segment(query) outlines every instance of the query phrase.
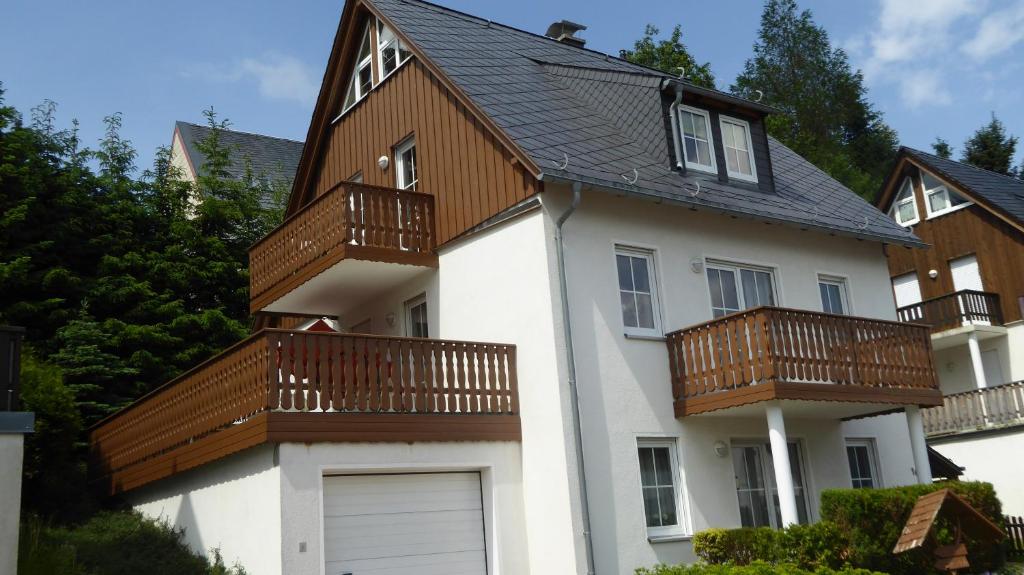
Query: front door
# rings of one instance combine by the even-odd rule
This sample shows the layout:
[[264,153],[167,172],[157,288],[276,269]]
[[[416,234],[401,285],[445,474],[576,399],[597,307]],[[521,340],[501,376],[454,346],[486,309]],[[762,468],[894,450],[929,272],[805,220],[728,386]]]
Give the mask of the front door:
[[[742,527],[755,527],[768,526],[777,528],[782,526],[782,522],[770,445],[766,443],[733,443],[732,450],[738,501]],[[802,525],[808,522],[807,499],[800,448],[796,442],[789,442],[788,447],[799,521]]]

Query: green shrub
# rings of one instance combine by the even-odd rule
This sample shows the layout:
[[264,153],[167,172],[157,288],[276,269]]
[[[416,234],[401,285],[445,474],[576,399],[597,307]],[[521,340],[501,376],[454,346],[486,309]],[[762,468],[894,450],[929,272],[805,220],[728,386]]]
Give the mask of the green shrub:
[[673,566],[661,565],[651,568],[640,568],[635,571],[635,575],[885,575],[866,570],[849,567],[834,569],[823,567],[813,570],[803,569],[796,565],[788,563],[773,564],[762,561],[756,561],[747,565],[741,565],[721,564],[717,565],[701,563],[690,565],[677,565]]
[[849,540],[838,527],[830,523],[823,522],[810,525],[795,525],[783,530],[767,528],[711,529],[697,533],[693,540],[694,551],[705,563],[745,565],[760,560],[772,563],[790,563],[805,569],[816,569],[820,567],[838,568],[846,564],[849,553]]
[[[1002,524],[1001,505],[991,484],[979,482],[944,482],[935,484],[917,485],[884,489],[844,489],[824,491],[821,496],[821,519],[833,523],[850,538],[850,564],[898,575],[934,573],[932,549],[928,547],[894,556],[892,550],[915,503],[920,496],[947,487],[998,524]],[[988,546],[964,538],[970,552],[969,561],[973,570],[997,570],[1004,562],[1001,546]],[[940,542],[949,542],[951,537],[950,525],[941,520],[935,532]]]
[[29,517],[23,522],[19,544],[19,573],[26,575],[57,573],[75,575],[242,575],[246,572],[238,565],[228,569],[215,549],[213,565],[204,558],[194,554],[183,541],[183,532],[144,517],[135,512],[102,512],[78,527],[49,527],[37,518]]

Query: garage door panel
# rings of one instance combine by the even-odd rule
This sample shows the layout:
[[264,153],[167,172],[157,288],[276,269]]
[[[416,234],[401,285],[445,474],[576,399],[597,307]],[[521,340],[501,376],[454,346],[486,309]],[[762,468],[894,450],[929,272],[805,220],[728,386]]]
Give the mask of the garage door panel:
[[458,575],[486,575],[486,557],[479,473],[422,473],[417,474],[342,476],[324,478],[324,549],[327,575],[338,575],[342,573],[384,575],[403,573]]

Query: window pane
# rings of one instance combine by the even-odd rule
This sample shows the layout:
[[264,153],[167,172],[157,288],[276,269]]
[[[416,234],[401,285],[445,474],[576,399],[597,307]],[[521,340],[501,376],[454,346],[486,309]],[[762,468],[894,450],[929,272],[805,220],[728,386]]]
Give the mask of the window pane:
[[928,196],[929,200],[930,210],[933,212],[941,211],[949,207],[948,197],[945,190],[932,193]]
[[739,311],[739,302],[735,276],[732,271],[722,270],[721,274],[724,307],[734,311]]
[[701,140],[707,140],[707,126],[706,121],[704,117],[700,115],[693,115],[693,119],[694,133],[697,138]]
[[658,485],[663,486],[668,485],[672,485],[673,481],[673,475],[671,465],[671,456],[668,448],[664,447],[652,448],[654,456],[655,469]]
[[636,291],[641,292],[650,293],[650,281],[648,267],[648,262],[646,258],[636,257],[632,257],[631,260],[634,283]]
[[745,304],[747,308],[756,307],[759,301],[755,272],[751,270],[742,270],[740,272]]
[[722,122],[722,129],[723,143],[725,147],[729,147],[736,148],[735,135],[733,129],[733,125],[725,122]]
[[915,205],[911,202],[898,205],[898,221],[901,223],[912,221],[915,217]]
[[734,172],[738,172],[738,164],[737,153],[735,149],[730,147],[725,147],[725,154],[728,170]]
[[358,71],[360,94],[363,95],[367,93],[372,87],[372,70],[370,65],[366,65]]
[[382,49],[381,51],[383,74],[388,75],[397,68],[397,52],[394,43]]
[[694,115],[689,112],[683,111],[681,115],[682,122],[682,126],[684,135],[692,136],[695,135],[694,128]]
[[675,525],[678,523],[676,515],[676,504],[674,487],[670,486],[666,487],[661,487],[657,490],[659,498],[660,516],[660,525],[665,526]]
[[698,163],[707,166],[711,166],[712,162],[711,161],[710,150],[708,142],[704,141],[697,142],[698,156]]
[[628,327],[639,327],[637,313],[635,298],[633,292],[624,292],[620,292],[620,301],[622,309],[624,326]]
[[908,178],[904,180],[904,181],[896,198],[897,202],[901,200],[906,199],[912,197],[913,191],[912,181]]
[[739,163],[737,171],[744,174],[748,175],[752,175],[752,168],[750,160],[749,153],[745,151],[738,152],[738,161]]
[[828,285],[823,283],[819,283],[819,288],[820,296],[822,304],[823,311],[826,313],[833,313],[831,306],[831,300],[828,291]]
[[656,480],[656,476],[654,456],[654,449],[649,447],[640,447],[638,451],[641,473],[641,477],[642,487],[657,486]]
[[654,329],[654,317],[652,297],[648,294],[636,292],[636,296],[637,322],[637,327],[648,329]]
[[925,191],[932,190],[944,185],[937,179],[929,174],[922,171],[922,181]]
[[767,272],[755,272],[758,292],[758,305],[775,305],[772,277],[771,273]]
[[686,158],[691,162],[700,163],[697,150],[697,142],[692,138],[688,137],[684,138]]
[[630,260],[629,256],[618,254],[617,253],[616,258],[619,286],[620,290],[633,290],[633,284]]
[[660,521],[660,514],[658,492],[656,488],[643,488],[643,493],[646,522],[647,527],[659,527],[662,525]]

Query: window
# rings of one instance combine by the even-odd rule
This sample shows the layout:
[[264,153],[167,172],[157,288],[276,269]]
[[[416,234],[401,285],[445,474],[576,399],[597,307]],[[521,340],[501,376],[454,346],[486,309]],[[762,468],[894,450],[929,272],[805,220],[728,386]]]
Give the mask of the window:
[[875,447],[872,440],[848,440],[846,448],[853,488],[876,488],[881,486],[877,468]]
[[616,248],[616,260],[621,308],[626,335],[638,335],[659,336],[664,335],[658,331],[657,298],[653,269],[653,256],[651,252],[622,248]]
[[710,121],[708,113],[702,110],[679,105],[678,112],[686,168],[713,173],[717,172],[714,156],[714,148],[710,128]]
[[638,445],[638,453],[641,484],[646,524],[649,535],[664,535],[683,532],[683,525],[679,493],[675,442],[671,440],[639,440]]
[[919,219],[917,211],[913,185],[911,178],[906,177],[902,184],[890,210],[890,216],[894,218],[897,223],[904,226],[909,226],[917,223]]
[[407,60],[411,54],[401,43],[390,28],[384,25],[382,21],[378,20],[377,25],[378,51],[378,59],[380,67],[379,81],[384,79],[400,66],[403,62]]
[[845,315],[849,314],[849,308],[847,300],[847,292],[845,279],[825,276],[819,276],[818,280],[819,290],[821,298],[823,312],[832,314]]
[[416,157],[415,140],[411,137],[397,146],[395,150],[397,187],[400,189],[415,191],[418,181],[418,175],[416,163]]
[[370,44],[370,30],[368,26],[364,31],[359,51],[356,60],[356,65],[350,83],[343,108],[343,112],[348,109],[361,99],[372,89],[373,83],[372,56]]
[[712,316],[716,318],[746,309],[760,306],[775,305],[773,274],[771,270],[717,263],[707,263],[706,270],[711,298]]
[[730,178],[752,182],[757,182],[756,170],[753,156],[749,122],[722,116],[720,121],[727,172]]
[[406,321],[406,332],[409,337],[429,338],[429,334],[426,297],[425,294],[417,297],[405,303]]
[[926,207],[929,218],[944,214],[966,206],[970,205],[970,202],[958,194],[950,191],[941,181],[927,173],[921,171]]
[[[770,444],[760,443],[733,444],[732,451],[738,501],[742,527],[761,527],[766,526],[778,528],[782,526],[781,515]],[[789,442],[788,447],[799,523],[804,524],[809,522],[807,496],[804,478],[801,451],[797,442]]]

